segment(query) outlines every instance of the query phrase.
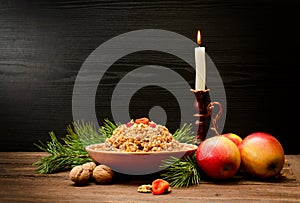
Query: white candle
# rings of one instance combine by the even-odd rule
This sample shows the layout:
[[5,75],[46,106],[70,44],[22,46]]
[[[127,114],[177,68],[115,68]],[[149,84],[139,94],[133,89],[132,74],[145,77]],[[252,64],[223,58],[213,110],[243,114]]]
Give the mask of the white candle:
[[[196,71],[195,86],[195,90],[205,90],[206,78],[206,72],[205,53],[205,47],[199,47],[201,46],[195,48],[195,59]],[[201,43],[201,35],[199,30],[198,29],[197,38],[197,42],[200,46]]]

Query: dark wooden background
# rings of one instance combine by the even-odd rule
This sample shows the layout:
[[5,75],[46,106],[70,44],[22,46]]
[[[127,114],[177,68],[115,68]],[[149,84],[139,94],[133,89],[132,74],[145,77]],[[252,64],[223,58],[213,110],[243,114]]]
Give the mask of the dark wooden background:
[[[102,43],[119,34],[139,29],[163,29],[175,32],[194,40],[196,29],[201,28],[204,37],[203,42],[210,57],[216,65],[224,83],[227,99],[227,114],[224,132],[234,132],[243,137],[254,131],[263,131],[271,133],[281,141],[287,154],[300,154],[300,149],[297,143],[298,131],[298,102],[297,98],[299,81],[296,72],[299,67],[299,16],[298,5],[287,1],[277,2],[266,0],[256,1],[228,0],[230,1],[212,0],[186,1],[173,0],[167,1],[120,1],[116,0],[102,1],[67,0],[63,1],[11,1],[0,0],[0,102],[1,122],[0,151],[38,151],[33,142],[49,140],[48,132],[53,130],[58,136],[64,136],[66,126],[72,122],[72,93],[76,75],[87,56]],[[143,64],[155,64],[180,69],[182,62],[174,57],[160,53],[148,52],[125,57],[114,64],[115,68],[123,66],[134,67]],[[111,92],[118,81],[117,75],[107,73],[111,78],[98,94],[103,98],[108,98],[104,102],[96,101],[97,117],[101,123],[105,117],[111,118],[111,112],[108,110]],[[194,85],[192,68],[182,72],[192,88]],[[136,95],[136,102],[141,110],[133,112],[133,116],[143,115],[145,110],[139,101],[144,100]],[[177,112],[169,112],[168,117],[177,116]],[[170,128],[175,130],[177,122],[173,122]],[[154,94],[163,90],[157,89]]]

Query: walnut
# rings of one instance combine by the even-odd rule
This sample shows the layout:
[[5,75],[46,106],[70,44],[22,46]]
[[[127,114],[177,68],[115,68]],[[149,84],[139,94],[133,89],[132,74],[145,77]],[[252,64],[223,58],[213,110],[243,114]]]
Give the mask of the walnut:
[[95,169],[96,165],[96,163],[92,162],[87,162],[89,163],[84,163],[86,164],[81,165],[83,169],[88,170],[90,174],[90,178],[92,178],[93,170]]
[[82,167],[85,169],[87,169],[91,172],[95,169],[96,165],[96,163],[92,162],[88,162],[84,164],[82,164]]
[[85,169],[81,166],[77,166],[73,167],[69,174],[69,176],[71,180],[72,181],[77,185],[85,185],[89,183],[90,175],[90,174],[89,170]]
[[102,184],[106,184],[112,181],[113,175],[114,175],[112,170],[107,166],[102,164],[103,165],[100,165],[96,166],[94,170],[93,171],[93,175],[92,175],[94,180],[95,180],[96,183]]

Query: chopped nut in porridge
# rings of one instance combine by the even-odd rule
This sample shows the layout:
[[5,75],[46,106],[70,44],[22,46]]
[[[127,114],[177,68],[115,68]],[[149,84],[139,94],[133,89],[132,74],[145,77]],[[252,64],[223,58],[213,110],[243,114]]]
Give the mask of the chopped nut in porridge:
[[112,136],[106,139],[104,143],[104,149],[107,151],[132,152],[150,152],[169,151],[173,151],[180,150],[180,143],[174,139],[172,135],[169,131],[167,127],[158,124],[146,118],[139,118],[141,119],[132,120],[126,124],[119,125],[113,132]]

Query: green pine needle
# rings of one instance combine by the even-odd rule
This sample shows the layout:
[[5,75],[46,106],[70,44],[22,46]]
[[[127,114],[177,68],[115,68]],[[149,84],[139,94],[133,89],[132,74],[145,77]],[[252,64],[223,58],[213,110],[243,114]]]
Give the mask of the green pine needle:
[[121,124],[119,123],[115,124],[108,119],[104,119],[104,122],[102,126],[100,126],[99,130],[102,135],[103,135],[105,139],[110,137],[115,129]]
[[[97,131],[95,124],[90,122],[79,121],[73,123],[73,128],[72,126],[68,126],[67,131],[70,134],[77,134],[80,139],[81,144],[81,145],[86,146],[93,144],[105,142],[106,136],[102,134],[98,129]],[[78,143],[74,145],[77,146],[80,144],[80,143]],[[71,144],[74,141],[76,140],[71,140]]]
[[178,129],[173,133],[173,137],[178,141],[182,143],[195,144],[196,140],[196,138],[195,134],[192,130],[192,124],[190,123],[191,124],[184,123],[182,127]]
[[166,171],[161,174],[162,178],[169,182],[172,187],[177,188],[183,187],[187,187],[191,185],[200,184],[200,181],[201,182],[199,169],[197,165],[195,155],[191,156],[188,156],[181,158],[172,157],[169,159],[163,161],[163,163],[162,167],[167,169],[164,170]]
[[58,140],[54,133],[55,132],[49,132],[51,140],[45,144],[40,141],[40,144],[33,144],[41,150],[50,154],[47,156],[42,158],[38,161],[32,165],[37,166],[36,172],[42,174],[48,174],[60,171],[68,170],[77,165],[80,165],[87,162],[91,161],[87,153],[81,143],[80,140],[76,134],[66,135],[65,142],[66,144],[64,145]]
[[85,149],[87,145],[98,143],[103,143],[107,137],[111,136],[112,132],[118,126],[106,119],[103,126],[98,130],[96,130],[95,125],[91,123],[86,123],[82,121],[73,123],[67,127],[67,135],[59,141],[53,131],[49,133],[51,140],[46,143],[39,141],[39,144],[34,143],[34,145],[43,151],[49,154],[38,161],[32,164],[37,167],[36,172],[42,174],[48,174],[57,172],[62,171],[69,170],[75,166],[83,164],[92,161]]

